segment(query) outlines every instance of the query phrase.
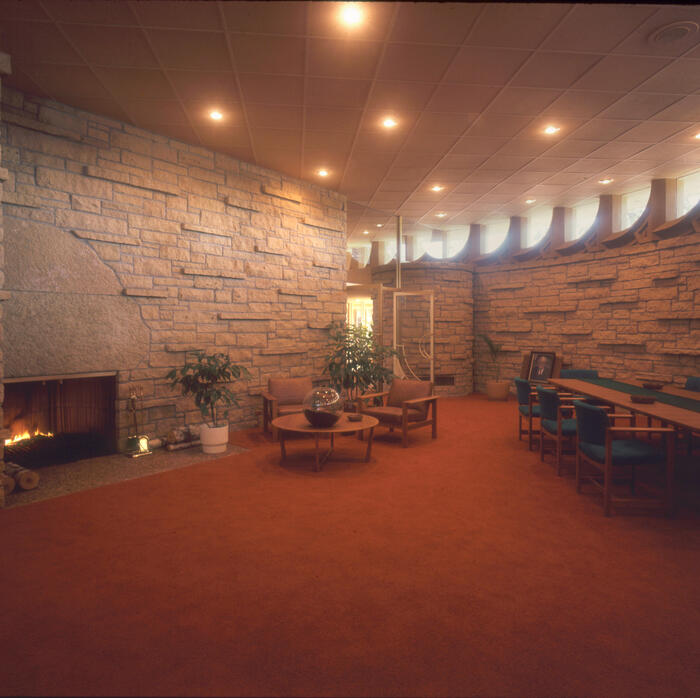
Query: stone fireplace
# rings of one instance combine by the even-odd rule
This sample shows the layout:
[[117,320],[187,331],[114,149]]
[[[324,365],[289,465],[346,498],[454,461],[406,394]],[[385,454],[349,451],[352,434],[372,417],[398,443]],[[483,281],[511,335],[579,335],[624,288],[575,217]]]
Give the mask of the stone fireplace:
[[116,449],[116,423],[115,419],[116,373],[106,375],[60,376],[45,376],[38,379],[10,379],[5,381],[4,428],[9,435],[4,442],[5,460],[29,468],[113,453]]

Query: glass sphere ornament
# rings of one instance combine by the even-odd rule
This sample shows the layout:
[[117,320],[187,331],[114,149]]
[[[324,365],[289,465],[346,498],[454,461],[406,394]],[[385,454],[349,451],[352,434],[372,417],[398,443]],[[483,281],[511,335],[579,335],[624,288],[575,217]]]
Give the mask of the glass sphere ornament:
[[330,387],[323,387],[314,389],[306,395],[303,401],[303,410],[306,418],[312,426],[319,428],[331,427],[336,423],[342,414],[343,406],[343,400],[336,390]]

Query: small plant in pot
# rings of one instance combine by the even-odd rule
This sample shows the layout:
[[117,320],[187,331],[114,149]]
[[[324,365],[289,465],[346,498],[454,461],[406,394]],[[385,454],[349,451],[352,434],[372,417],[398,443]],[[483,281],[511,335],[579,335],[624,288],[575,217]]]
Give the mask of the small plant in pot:
[[510,388],[510,382],[500,380],[500,367],[498,363],[499,356],[502,351],[502,344],[496,343],[486,335],[482,334],[480,336],[484,341],[488,348],[490,356],[495,366],[495,370],[496,376],[495,380],[486,380],[486,393],[490,400],[506,400],[509,394]]
[[331,385],[346,397],[346,406],[353,405],[359,396],[368,391],[381,389],[383,383],[389,380],[393,375],[392,371],[384,366],[385,361],[397,353],[394,349],[378,344],[371,329],[359,325],[335,323],[329,327],[329,338],[325,372],[329,374]]
[[173,388],[179,387],[185,396],[192,396],[205,421],[201,426],[200,435],[203,453],[213,454],[225,452],[229,435],[229,423],[221,419],[232,405],[238,405],[235,396],[228,386],[234,380],[251,375],[245,367],[234,364],[229,355],[221,353],[207,354],[202,351],[192,352],[182,368],[169,371],[166,376]]

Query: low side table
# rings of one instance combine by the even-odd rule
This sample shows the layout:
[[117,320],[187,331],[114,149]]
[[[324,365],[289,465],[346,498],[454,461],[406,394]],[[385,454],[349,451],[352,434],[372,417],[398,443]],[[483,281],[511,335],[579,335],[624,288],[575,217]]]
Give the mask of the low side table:
[[[301,412],[279,417],[272,421],[272,426],[278,430],[281,453],[281,463],[286,459],[286,452],[285,439],[288,434],[293,433],[307,434],[313,436],[315,440],[315,472],[320,471],[323,465],[333,452],[334,444],[334,435],[339,434],[357,432],[360,437],[365,431],[369,431],[364,462],[368,462],[370,458],[374,427],[379,423],[376,418],[366,415],[362,415],[362,421],[349,421],[347,413],[343,413],[334,426],[322,428],[312,426]],[[330,447],[323,456],[320,451],[320,439],[327,436],[330,440]]]

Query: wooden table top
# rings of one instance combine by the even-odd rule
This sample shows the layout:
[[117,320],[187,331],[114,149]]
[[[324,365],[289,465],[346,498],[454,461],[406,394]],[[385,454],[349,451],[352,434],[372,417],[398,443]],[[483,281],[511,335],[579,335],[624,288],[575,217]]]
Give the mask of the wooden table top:
[[368,429],[375,426],[380,422],[377,419],[368,415],[362,415],[362,420],[358,421],[350,421],[348,418],[348,413],[343,413],[338,421],[332,427],[315,427],[310,424],[303,413],[296,413],[275,418],[272,422],[272,426],[278,429],[289,432],[314,434],[317,433],[347,433],[360,430]]
[[[630,394],[604,387],[579,379],[572,379],[552,378],[547,382],[565,389],[570,392],[597,398],[622,407],[631,411],[659,419],[674,425],[695,431],[700,431],[700,412],[696,412],[657,401],[651,404],[645,404],[632,402]],[[697,393],[693,393],[693,399],[697,399]]]

